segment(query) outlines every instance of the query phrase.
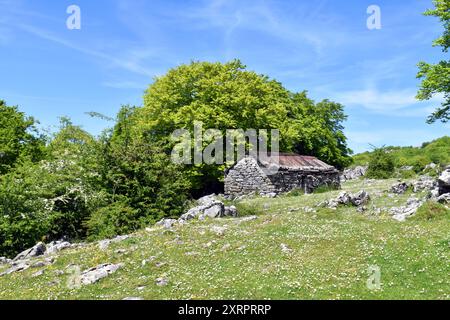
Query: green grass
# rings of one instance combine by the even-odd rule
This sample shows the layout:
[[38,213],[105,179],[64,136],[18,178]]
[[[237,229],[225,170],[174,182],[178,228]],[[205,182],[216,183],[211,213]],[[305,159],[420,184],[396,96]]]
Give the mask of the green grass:
[[[374,197],[365,214],[358,213],[355,208],[342,207],[337,210],[320,209],[315,212],[306,212],[306,208],[337,195],[340,191],[298,196],[287,196],[274,199],[257,198],[241,202],[238,206],[259,214],[257,220],[222,219],[191,223],[168,232],[157,228],[142,230],[123,242],[112,244],[107,251],[100,251],[96,245],[61,252],[52,266],[46,267],[44,276],[31,277],[38,269],[32,269],[0,278],[0,299],[122,299],[126,297],[142,297],[148,299],[450,299],[450,222],[447,214],[435,214],[432,219],[411,219],[403,223],[396,222],[383,211],[379,215],[377,208],[403,205],[411,194],[388,197],[386,191],[396,180],[370,181],[357,180],[346,183],[344,189],[353,192],[364,188]],[[79,265],[82,270],[104,263],[120,263],[126,264],[119,271],[95,284],[76,289],[69,289],[66,284],[70,276],[66,269],[71,264]],[[367,288],[368,268],[374,264],[381,268],[381,289],[373,292]],[[166,277],[170,284],[159,288],[154,281],[160,277]],[[226,227],[225,235],[218,235],[212,230],[213,226]],[[281,249],[281,243],[286,245],[292,250],[285,254]],[[143,266],[142,261],[153,256],[157,258]],[[119,249],[127,249],[125,254],[115,253]],[[165,264],[158,267],[157,262]]]

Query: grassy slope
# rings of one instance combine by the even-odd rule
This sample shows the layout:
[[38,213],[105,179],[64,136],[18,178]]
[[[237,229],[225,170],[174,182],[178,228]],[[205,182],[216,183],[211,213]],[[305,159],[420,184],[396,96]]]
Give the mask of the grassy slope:
[[[386,147],[392,151],[396,164],[396,166],[413,166],[421,170],[428,164],[432,162],[444,165],[450,164],[450,136],[446,136],[424,144],[420,147]],[[371,152],[366,152],[353,156],[354,162],[352,166],[368,164],[370,158]]]
[[[318,214],[304,212],[301,208],[305,206],[313,206],[318,202],[336,195],[338,192],[271,199],[256,199],[246,201],[262,212],[258,219],[245,222],[229,219],[193,223],[186,226],[175,228],[173,232],[154,229],[138,232],[131,238],[120,243],[112,244],[107,251],[100,251],[94,243],[86,248],[61,252],[54,265],[46,268],[43,276],[32,277],[33,273],[41,269],[33,269],[0,278],[0,299],[122,299],[129,296],[151,299],[313,299],[317,298],[336,299],[450,299],[450,276],[449,259],[450,223],[448,216],[430,221],[410,220],[404,223],[399,223],[386,216],[370,215],[372,208],[365,216],[358,214],[354,208],[341,208],[337,211],[321,210]],[[124,267],[114,274],[93,285],[71,290],[67,288],[68,274],[55,275],[56,270],[65,271],[69,264],[79,265],[82,270],[104,263],[114,263],[125,262]],[[377,196],[370,205],[379,207],[399,205],[406,201],[408,195],[390,198],[381,192],[395,181],[366,182],[360,181],[345,183],[344,189],[354,191],[364,188]],[[371,264],[381,267],[382,290],[377,291],[367,290],[368,268]],[[169,286],[159,288],[154,281],[160,277],[167,277]],[[228,229],[221,237],[211,230],[212,226],[224,226]],[[283,253],[280,244],[285,244],[292,249],[292,253]],[[143,266],[141,261],[155,255],[157,259]],[[117,249],[127,249],[125,254],[116,253]],[[156,262],[161,262],[166,264],[157,268]]]

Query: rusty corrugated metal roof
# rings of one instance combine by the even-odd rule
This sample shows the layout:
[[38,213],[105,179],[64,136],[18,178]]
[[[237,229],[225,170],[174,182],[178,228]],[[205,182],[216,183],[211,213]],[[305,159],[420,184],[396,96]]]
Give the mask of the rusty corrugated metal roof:
[[[282,168],[291,169],[303,169],[326,170],[330,170],[335,168],[329,165],[315,157],[311,156],[305,156],[296,154],[281,153],[277,154],[269,154],[268,156],[260,155],[257,160],[264,166],[277,165]],[[276,161],[278,157],[278,162]]]

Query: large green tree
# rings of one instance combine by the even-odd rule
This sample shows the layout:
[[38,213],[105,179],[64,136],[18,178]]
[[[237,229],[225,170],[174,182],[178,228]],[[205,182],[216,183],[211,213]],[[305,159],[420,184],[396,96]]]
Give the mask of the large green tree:
[[[187,65],[182,65],[169,71],[166,75],[158,78],[147,90],[144,99],[144,106],[134,113],[134,135],[160,144],[170,149],[172,146],[169,138],[175,129],[186,129],[192,131],[195,122],[202,122],[204,129],[219,129],[224,135],[227,129],[280,129],[280,151],[303,153],[316,156],[338,167],[343,167],[350,163],[349,153],[342,125],[346,118],[343,112],[343,106],[327,100],[317,103],[307,98],[306,93],[293,94],[287,90],[278,82],[266,76],[250,71],[238,60],[225,63],[193,62]],[[223,176],[224,166],[203,164],[184,168],[189,173],[194,189],[208,189]]]
[[4,174],[16,166],[19,161],[24,161],[29,160],[35,162],[41,159],[44,154],[45,140],[43,136],[39,134],[35,126],[36,122],[32,117],[28,117],[15,106],[7,106],[5,102],[0,99],[0,174]]
[[[437,109],[433,114],[429,116],[428,120],[429,124],[439,120],[446,122],[450,120],[450,60],[443,60],[435,64],[431,64],[424,62],[419,62],[419,69],[418,78],[422,79],[421,87],[418,93],[417,98],[421,100],[428,100],[438,94],[442,94],[444,98],[444,102]],[[441,47],[443,52],[447,53],[450,46],[450,0],[435,0],[434,2],[435,8],[425,12],[425,15],[438,17],[444,27],[444,31],[443,35],[434,41],[433,45]]]

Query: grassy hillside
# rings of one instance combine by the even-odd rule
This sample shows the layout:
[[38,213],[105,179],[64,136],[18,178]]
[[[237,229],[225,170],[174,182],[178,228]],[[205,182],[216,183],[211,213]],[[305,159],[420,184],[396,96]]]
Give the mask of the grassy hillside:
[[[423,143],[421,147],[387,147],[391,152],[395,159],[396,167],[409,166],[413,166],[415,171],[418,172],[423,170],[427,164],[433,162],[437,164],[445,165],[450,164],[450,136],[446,136],[430,142]],[[363,165],[368,164],[371,152],[366,152],[364,153],[358,154],[353,157],[354,161],[354,165]]]
[[[428,220],[417,217],[400,224],[384,213],[377,215],[377,209],[402,205],[410,195],[390,197],[384,192],[395,180],[373,181],[359,181],[347,182],[342,188],[353,192],[364,189],[371,193],[373,199],[366,214],[358,213],[355,208],[344,207],[337,210],[321,209],[313,214],[306,207],[313,207],[319,202],[337,195],[339,191],[271,199],[256,199],[244,201],[248,212],[257,212],[258,216],[255,220],[229,219],[209,220],[176,227],[170,231],[155,227],[140,231],[122,242],[112,244],[105,252],[94,243],[83,248],[61,251],[52,266],[31,269],[0,278],[0,299],[122,299],[126,297],[140,297],[148,299],[310,299],[450,299],[450,277],[449,258],[450,224],[449,213]],[[98,283],[69,290],[67,283],[70,276],[67,267],[75,264],[84,270],[103,263],[124,263],[124,267]],[[381,290],[372,291],[367,288],[368,268],[373,265],[381,268]],[[168,279],[168,286],[157,286],[154,281],[158,278]],[[43,275],[32,277],[39,270],[44,270]]]

